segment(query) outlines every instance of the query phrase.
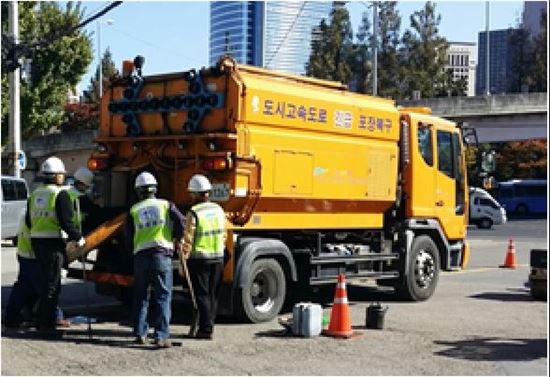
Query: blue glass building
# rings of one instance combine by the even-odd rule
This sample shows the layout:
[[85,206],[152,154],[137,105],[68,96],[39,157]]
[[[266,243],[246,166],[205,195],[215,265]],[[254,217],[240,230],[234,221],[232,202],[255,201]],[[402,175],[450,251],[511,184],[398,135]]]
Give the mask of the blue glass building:
[[[489,30],[489,82],[491,94],[496,94],[509,93],[511,90],[511,85],[513,81],[513,57],[514,52],[510,42],[510,37],[515,29]],[[476,95],[484,95],[486,88],[486,53],[487,49],[486,43],[487,33],[484,31],[478,33],[478,64],[476,72]]]
[[324,18],[328,20],[334,2],[324,1],[287,2],[283,1],[252,1],[244,2],[230,1],[226,2],[215,1],[210,4],[210,37],[209,62],[212,66],[223,54],[230,54],[239,62],[297,74],[303,74],[310,54],[312,33],[313,29],[319,25],[320,21]]

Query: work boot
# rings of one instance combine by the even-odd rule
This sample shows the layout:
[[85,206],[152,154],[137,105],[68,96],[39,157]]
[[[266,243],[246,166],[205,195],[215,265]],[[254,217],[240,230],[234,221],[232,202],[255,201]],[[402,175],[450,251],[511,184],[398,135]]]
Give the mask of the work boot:
[[71,323],[69,320],[65,319],[59,319],[57,320],[56,321],[56,327],[59,328],[69,328],[71,327]]
[[137,344],[145,345],[149,343],[149,342],[146,336],[137,336],[134,342]]
[[201,330],[200,330],[196,333],[195,338],[197,339],[208,340],[212,340],[213,338],[213,334],[214,333]]
[[172,344],[170,340],[171,339],[165,338],[167,339],[161,339],[157,340],[156,345],[157,343],[158,348],[169,348],[173,345]]

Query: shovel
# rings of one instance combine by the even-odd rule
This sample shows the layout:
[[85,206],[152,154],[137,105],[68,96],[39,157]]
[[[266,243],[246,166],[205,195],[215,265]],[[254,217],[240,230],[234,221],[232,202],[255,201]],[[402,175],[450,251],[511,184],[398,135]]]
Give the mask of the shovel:
[[179,271],[181,275],[185,275],[186,281],[189,288],[193,309],[192,318],[188,335],[191,337],[195,337],[198,331],[199,315],[198,308],[194,292],[193,285],[192,285],[186,259],[179,248],[180,262],[183,268],[183,271]]

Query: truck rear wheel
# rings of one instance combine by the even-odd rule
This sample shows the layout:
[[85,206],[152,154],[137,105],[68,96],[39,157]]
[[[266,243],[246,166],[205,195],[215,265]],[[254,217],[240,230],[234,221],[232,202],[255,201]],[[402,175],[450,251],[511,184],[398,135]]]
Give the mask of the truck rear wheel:
[[269,321],[276,317],[284,303],[286,292],[286,281],[284,273],[279,263],[274,259],[257,259],[252,263],[246,285],[238,289],[236,293],[236,301],[238,313],[241,318],[256,323]]
[[411,247],[408,263],[408,273],[397,287],[397,292],[399,296],[407,300],[418,301],[422,301],[431,297],[435,290],[438,280],[440,264],[439,252],[435,244],[429,236],[422,235],[415,238]]

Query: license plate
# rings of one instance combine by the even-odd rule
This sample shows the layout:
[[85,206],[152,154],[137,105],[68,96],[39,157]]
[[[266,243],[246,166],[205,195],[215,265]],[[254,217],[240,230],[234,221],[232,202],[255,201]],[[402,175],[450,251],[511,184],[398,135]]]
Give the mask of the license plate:
[[223,202],[227,201],[229,200],[230,192],[230,185],[227,183],[216,183],[212,184],[212,189],[210,194],[210,198],[212,201]]

